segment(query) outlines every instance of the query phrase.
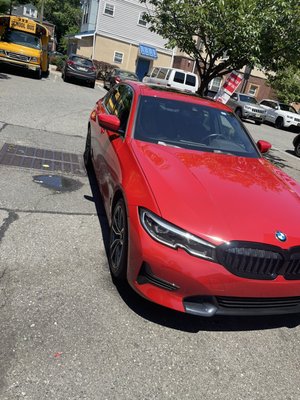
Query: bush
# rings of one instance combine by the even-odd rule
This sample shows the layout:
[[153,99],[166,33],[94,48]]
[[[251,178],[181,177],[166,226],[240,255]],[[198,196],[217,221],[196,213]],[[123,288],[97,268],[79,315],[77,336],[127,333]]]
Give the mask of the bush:
[[97,71],[97,79],[101,80],[105,80],[108,75],[113,69],[117,67],[117,66],[106,62],[94,60],[93,61]]
[[56,65],[57,68],[55,69],[58,71],[62,71],[64,65],[67,58],[67,56],[65,55],[63,56],[55,57],[55,58],[54,62],[49,61],[51,62],[49,63]]

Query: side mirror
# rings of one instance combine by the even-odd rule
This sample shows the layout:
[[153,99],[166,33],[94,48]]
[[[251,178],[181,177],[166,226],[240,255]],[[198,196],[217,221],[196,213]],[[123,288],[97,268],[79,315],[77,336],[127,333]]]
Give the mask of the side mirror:
[[266,153],[271,149],[272,145],[268,142],[263,140],[259,140],[257,143],[258,148],[261,153]]
[[98,114],[98,120],[101,127],[110,131],[117,132],[120,128],[120,121],[118,117],[114,115],[106,114]]

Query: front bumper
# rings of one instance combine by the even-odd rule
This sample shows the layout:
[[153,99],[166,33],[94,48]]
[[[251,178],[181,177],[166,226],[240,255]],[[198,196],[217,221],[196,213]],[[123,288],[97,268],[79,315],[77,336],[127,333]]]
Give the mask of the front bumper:
[[40,65],[28,62],[20,61],[12,59],[8,57],[5,57],[1,56],[0,59],[0,64],[5,65],[7,65],[23,69],[34,71],[38,72],[41,68]]
[[265,118],[265,114],[255,113],[250,111],[244,110],[243,113],[243,118],[248,119],[259,122],[264,122]]
[[155,241],[146,233],[140,224],[136,207],[129,207],[130,232],[128,262],[128,272],[127,276],[129,284],[142,296],[156,303],[175,310],[201,316],[226,315],[265,315],[295,313],[300,312],[300,280],[287,280],[280,276],[273,280],[261,280],[244,278],[233,274],[220,264],[189,255],[182,249],[174,250]]

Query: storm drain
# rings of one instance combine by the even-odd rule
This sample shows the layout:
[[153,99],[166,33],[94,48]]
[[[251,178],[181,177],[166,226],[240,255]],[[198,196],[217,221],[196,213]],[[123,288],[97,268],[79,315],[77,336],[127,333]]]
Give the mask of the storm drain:
[[22,146],[13,144],[5,143],[0,151],[0,164],[8,166],[12,166],[24,168],[41,170],[46,171],[67,173],[71,174],[84,176],[86,173],[84,168],[82,155],[51,150]]

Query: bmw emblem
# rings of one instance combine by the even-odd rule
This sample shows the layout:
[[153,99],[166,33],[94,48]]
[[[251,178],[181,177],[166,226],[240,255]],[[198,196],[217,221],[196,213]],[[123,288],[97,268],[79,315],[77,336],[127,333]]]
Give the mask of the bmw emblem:
[[275,236],[279,241],[284,242],[287,240],[287,236],[282,232],[281,231],[277,231],[275,234]]

